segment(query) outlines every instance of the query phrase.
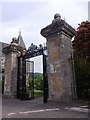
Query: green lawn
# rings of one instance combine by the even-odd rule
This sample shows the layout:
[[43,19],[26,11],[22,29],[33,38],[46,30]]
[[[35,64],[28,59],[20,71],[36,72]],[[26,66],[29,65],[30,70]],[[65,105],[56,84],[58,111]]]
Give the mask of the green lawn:
[[38,97],[43,96],[43,92],[39,90],[34,90],[34,97]]

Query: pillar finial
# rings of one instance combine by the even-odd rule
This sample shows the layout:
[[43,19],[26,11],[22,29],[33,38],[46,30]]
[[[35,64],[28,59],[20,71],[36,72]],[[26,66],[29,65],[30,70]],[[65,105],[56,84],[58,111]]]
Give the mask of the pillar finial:
[[57,18],[61,19],[61,15],[58,13],[57,12],[54,16],[54,19],[58,19]]

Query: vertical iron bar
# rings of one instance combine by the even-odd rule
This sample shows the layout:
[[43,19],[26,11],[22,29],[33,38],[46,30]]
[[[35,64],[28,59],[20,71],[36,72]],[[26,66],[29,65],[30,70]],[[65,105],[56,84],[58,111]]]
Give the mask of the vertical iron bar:
[[17,75],[17,98],[21,97],[20,96],[20,58],[19,56],[17,60],[18,64],[17,62],[18,66]]
[[72,87],[73,91],[72,89],[73,94],[72,96],[74,100],[75,99],[77,98],[77,93],[76,84],[75,71],[74,56],[72,51],[71,53],[71,58],[72,64],[72,68],[73,80],[73,84],[72,86],[73,88]]
[[26,60],[23,56],[22,59],[22,96],[24,100],[26,96],[25,97],[26,93]]
[[43,84],[44,82],[43,90],[43,94],[44,92],[43,97],[43,102],[46,103],[47,103],[48,95],[48,85],[47,76],[47,72],[46,59],[46,54],[45,56],[43,52]]

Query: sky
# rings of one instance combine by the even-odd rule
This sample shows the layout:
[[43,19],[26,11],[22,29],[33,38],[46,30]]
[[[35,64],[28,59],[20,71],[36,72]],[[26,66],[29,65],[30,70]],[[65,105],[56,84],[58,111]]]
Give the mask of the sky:
[[90,22],[90,0],[88,3],[88,19]]
[[[18,37],[19,31],[20,29],[24,41],[26,45],[27,49],[31,44],[32,43],[37,44],[35,45],[44,44],[46,41],[46,39],[40,35],[40,30],[50,24],[52,23],[53,17],[55,13],[60,13],[62,19],[63,19],[73,27],[76,29],[79,26],[77,25],[83,21],[89,20],[88,19],[88,1],[90,0],[27,0],[23,1],[17,0],[13,1],[13,2],[9,0],[1,0],[0,5],[0,27],[0,41],[10,43],[12,39],[12,37]],[[42,58],[40,57],[34,59],[36,64],[36,70],[37,72],[41,70],[42,72]],[[41,65],[38,68],[37,63]]]

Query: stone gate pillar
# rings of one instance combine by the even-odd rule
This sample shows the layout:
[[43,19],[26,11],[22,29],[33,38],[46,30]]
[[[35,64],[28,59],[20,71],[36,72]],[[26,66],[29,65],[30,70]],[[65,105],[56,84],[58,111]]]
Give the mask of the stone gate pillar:
[[49,99],[54,100],[64,101],[68,101],[72,99],[73,94],[74,90],[73,87],[74,89],[73,79],[72,62],[71,58],[72,50],[71,40],[72,38],[75,34],[75,30],[67,23],[63,20],[62,20],[60,15],[59,14],[55,14],[54,19],[51,24],[41,30],[41,35],[47,39],[47,43],[48,59],[48,75],[49,93]]
[[11,44],[3,49],[3,51],[5,55],[5,76],[4,91],[4,95],[11,97],[16,97],[17,93],[17,48],[18,44],[16,43],[15,42],[15,38],[11,39],[14,41],[12,42],[11,43]]

